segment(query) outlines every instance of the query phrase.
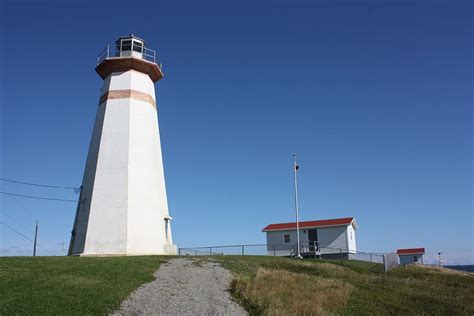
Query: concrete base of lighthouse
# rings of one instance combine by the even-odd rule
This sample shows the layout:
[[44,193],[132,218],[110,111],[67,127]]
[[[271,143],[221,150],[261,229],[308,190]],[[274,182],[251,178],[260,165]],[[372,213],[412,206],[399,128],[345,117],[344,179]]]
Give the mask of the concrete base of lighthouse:
[[164,253],[134,253],[136,254],[130,253],[126,253],[96,254],[87,253],[77,254],[72,254],[72,256],[83,257],[111,257],[130,256],[134,256],[155,255],[177,255],[178,253],[178,249],[176,245],[165,245],[164,249]]
[[154,83],[148,74],[131,69],[125,71],[113,72],[105,78],[89,150],[77,212],[73,230],[69,254],[82,256],[147,255],[175,255],[177,251],[172,242],[171,227],[171,218],[168,213],[168,209],[155,97]]

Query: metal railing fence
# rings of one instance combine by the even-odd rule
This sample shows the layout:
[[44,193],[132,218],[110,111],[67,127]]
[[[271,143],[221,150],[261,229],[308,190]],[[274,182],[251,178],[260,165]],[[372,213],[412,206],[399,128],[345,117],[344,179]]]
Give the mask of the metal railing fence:
[[[295,257],[297,253],[297,245],[293,244],[239,244],[235,245],[222,245],[199,247],[178,248],[178,255],[189,256],[202,256],[225,255],[251,255],[272,256]],[[327,247],[321,247],[317,241],[312,243],[300,243],[300,253],[306,258],[325,258],[345,260],[357,260],[375,263],[384,263],[384,253],[377,253],[357,251],[351,251],[345,248]]]
[[124,50],[122,46],[122,50],[120,45],[108,45],[102,50],[98,56],[97,60],[97,64],[100,64],[103,60],[112,58],[127,57],[131,57],[135,56],[134,53],[137,53],[142,59],[158,64],[162,70],[162,63],[157,60],[157,55],[155,50],[150,49],[143,46],[133,46],[133,50],[132,48]]
[[235,245],[213,246],[202,247],[180,248],[178,250],[178,255],[195,255],[193,256],[205,255],[209,256],[210,255],[267,255],[267,244],[247,244],[245,245]]

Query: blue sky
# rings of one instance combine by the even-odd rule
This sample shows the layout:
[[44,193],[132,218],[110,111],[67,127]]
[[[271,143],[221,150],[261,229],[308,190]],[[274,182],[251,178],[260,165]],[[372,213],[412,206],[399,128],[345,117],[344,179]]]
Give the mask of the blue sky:
[[[133,33],[145,39],[149,47],[157,50],[166,76],[156,87],[168,197],[175,241],[180,247],[244,243],[262,243],[266,239],[260,230],[269,223],[293,221],[292,152],[298,153],[301,219],[306,220],[355,216],[360,227],[356,237],[360,251],[391,251],[400,247],[424,246],[429,253],[451,253],[453,262],[474,262],[473,248],[472,169],[472,6],[470,1],[398,1],[202,2],[198,5],[188,1],[162,2],[51,2],[3,1],[1,5],[1,122],[1,177],[23,181],[68,186],[80,186],[102,81],[94,70],[98,52],[122,35]],[[60,254],[63,242],[68,243],[75,211],[75,203],[32,200],[0,196],[0,220],[32,237],[35,218],[40,222],[40,243],[53,254]],[[30,254],[32,244],[4,226],[0,228],[0,255]],[[0,182],[0,191],[77,200],[73,191],[29,187]],[[39,254],[49,254],[42,247]]]

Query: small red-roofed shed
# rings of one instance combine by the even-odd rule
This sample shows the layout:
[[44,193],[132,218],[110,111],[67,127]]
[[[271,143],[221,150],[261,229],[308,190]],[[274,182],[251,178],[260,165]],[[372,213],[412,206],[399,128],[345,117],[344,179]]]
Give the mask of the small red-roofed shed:
[[423,257],[425,253],[425,248],[406,248],[402,249],[397,249],[397,253],[399,257],[400,264],[404,265],[411,264],[424,264],[424,259]]

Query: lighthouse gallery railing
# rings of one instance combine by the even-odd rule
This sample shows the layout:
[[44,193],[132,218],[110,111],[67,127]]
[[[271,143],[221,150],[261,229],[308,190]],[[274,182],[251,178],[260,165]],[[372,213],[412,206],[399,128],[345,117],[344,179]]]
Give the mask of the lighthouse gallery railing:
[[109,45],[103,49],[99,55],[97,59],[97,64],[100,64],[104,59],[123,57],[128,57],[135,56],[136,52],[142,59],[158,64],[162,70],[162,63],[157,60],[156,51],[142,46],[139,47],[134,45],[133,50],[126,50],[120,49],[120,45]]

